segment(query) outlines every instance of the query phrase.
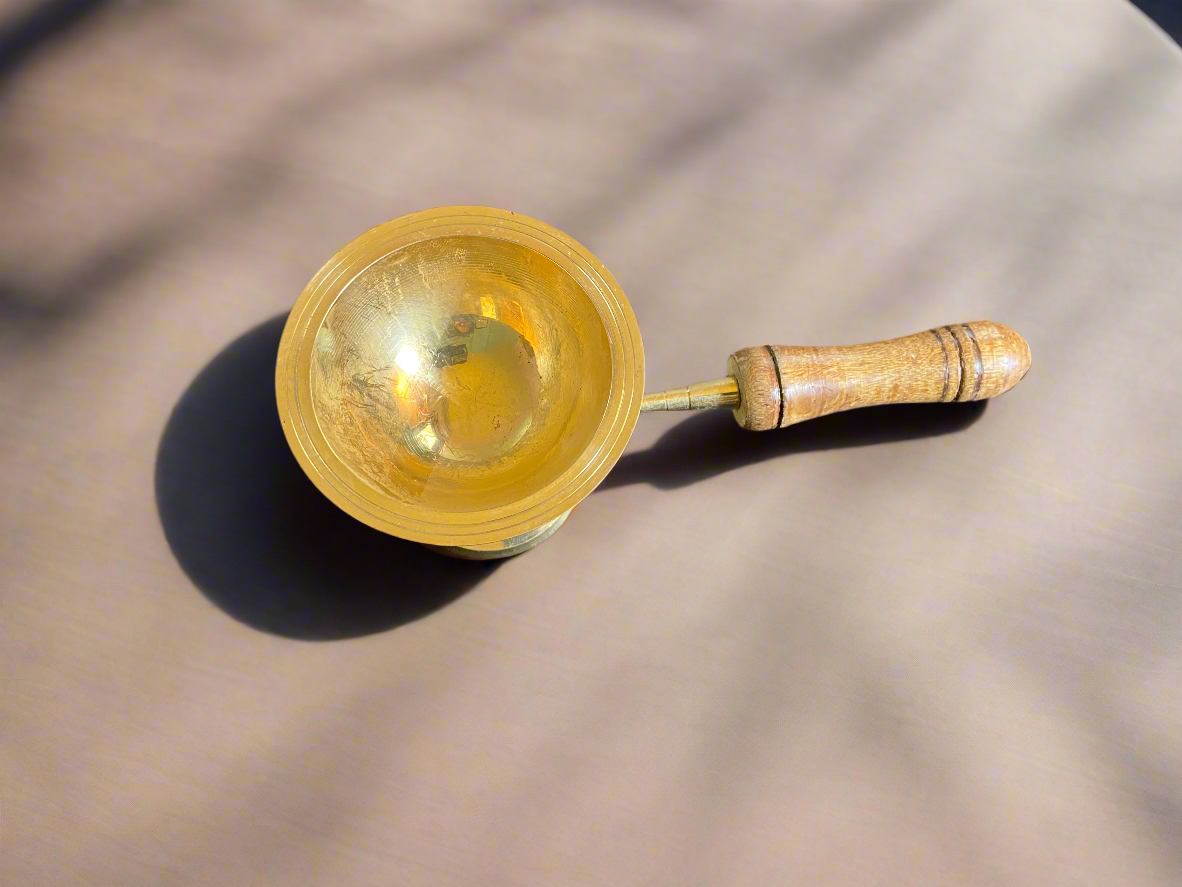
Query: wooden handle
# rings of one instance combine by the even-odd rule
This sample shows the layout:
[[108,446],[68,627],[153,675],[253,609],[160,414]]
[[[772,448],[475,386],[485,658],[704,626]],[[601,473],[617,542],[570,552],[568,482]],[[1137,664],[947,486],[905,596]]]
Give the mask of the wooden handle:
[[734,413],[740,425],[751,430],[768,430],[847,409],[884,404],[981,400],[1002,394],[1020,382],[1032,362],[1026,340],[1006,326],[983,320],[937,328],[901,338],[860,345],[823,347],[763,346],[743,349],[730,356],[727,373],[738,383],[740,402]]

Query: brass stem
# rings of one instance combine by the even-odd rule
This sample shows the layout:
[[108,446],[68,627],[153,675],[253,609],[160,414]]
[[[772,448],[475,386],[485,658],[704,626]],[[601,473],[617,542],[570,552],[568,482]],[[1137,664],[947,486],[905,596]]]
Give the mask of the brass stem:
[[683,388],[672,389],[645,395],[641,407],[641,412],[654,411],[695,410],[723,407],[733,409],[740,405],[740,396],[738,384],[734,377],[729,376],[722,379],[699,383]]

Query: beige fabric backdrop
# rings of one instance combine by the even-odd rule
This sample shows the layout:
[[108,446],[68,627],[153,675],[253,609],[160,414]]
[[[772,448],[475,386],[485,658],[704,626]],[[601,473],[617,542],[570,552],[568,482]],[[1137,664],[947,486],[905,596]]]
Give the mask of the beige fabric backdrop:
[[[1131,7],[1117,0],[951,0],[341,3],[196,1],[105,4],[41,45],[21,44],[0,70],[0,883],[7,885],[847,884],[1164,885],[1182,882],[1182,388],[1176,363],[1182,315],[1182,55]],[[751,344],[857,342],[980,317],[1003,321],[1029,337],[1035,366],[1021,387],[985,409],[889,409],[761,436],[740,435],[727,417],[644,417],[618,470],[541,549],[491,568],[441,561],[338,516],[299,475],[276,428],[270,377],[282,315],[323,260],[364,228],[411,210],[459,202],[504,206],[551,222],[590,246],[617,275],[640,317],[652,389],[716,375],[730,350]]]

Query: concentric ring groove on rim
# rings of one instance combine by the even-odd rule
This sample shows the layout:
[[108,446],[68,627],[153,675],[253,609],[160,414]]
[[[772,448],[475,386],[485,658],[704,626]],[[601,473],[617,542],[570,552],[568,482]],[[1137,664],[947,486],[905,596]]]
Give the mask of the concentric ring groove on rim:
[[[619,458],[638,419],[644,384],[643,344],[633,311],[620,287],[600,261],[573,238],[538,220],[495,208],[455,206],[417,212],[374,227],[339,250],[310,281],[295,304],[284,329],[276,366],[276,396],[286,438],[302,468],[322,493],[348,513],[372,527],[403,538],[434,545],[471,545],[492,542],[526,533],[572,508],[595,488]],[[483,236],[509,240],[540,252],[573,277],[593,303],[603,323],[610,350],[612,378],[606,407],[593,439],[577,460],[553,481],[514,504],[470,512],[442,512],[401,501],[366,484],[338,458],[324,438],[311,406],[311,342],[332,305],[354,279],[376,262],[411,243],[451,235]]]

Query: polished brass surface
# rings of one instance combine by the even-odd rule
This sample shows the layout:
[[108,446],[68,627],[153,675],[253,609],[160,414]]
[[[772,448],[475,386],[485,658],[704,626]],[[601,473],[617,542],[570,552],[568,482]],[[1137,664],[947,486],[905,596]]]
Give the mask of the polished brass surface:
[[522,553],[535,547],[555,533],[565,522],[571,512],[566,512],[548,523],[520,535],[496,542],[477,545],[453,546],[428,546],[439,553],[466,560],[490,560],[508,557]]
[[673,411],[724,408],[734,409],[739,407],[741,399],[738,382],[732,375],[720,379],[699,383],[682,388],[672,389],[645,395],[641,405],[641,412],[656,411]]
[[611,383],[610,347],[595,308],[569,274],[520,245],[488,237],[448,236],[414,243],[372,265],[337,298],[316,335],[310,387],[315,417],[332,450],[374,489],[421,507],[453,513],[514,504],[524,493],[552,482],[588,447],[604,415]]
[[501,211],[476,207],[450,207],[404,217],[370,231],[339,252],[304,291],[285,328],[276,374],[280,414],[293,449],[311,478],[340,506],[378,529],[437,546],[472,546],[482,551],[551,527],[597,484],[618,457],[637,419],[643,385],[643,358],[639,333],[628,303],[606,270],[579,244],[541,222]]

